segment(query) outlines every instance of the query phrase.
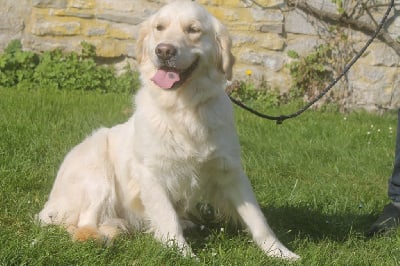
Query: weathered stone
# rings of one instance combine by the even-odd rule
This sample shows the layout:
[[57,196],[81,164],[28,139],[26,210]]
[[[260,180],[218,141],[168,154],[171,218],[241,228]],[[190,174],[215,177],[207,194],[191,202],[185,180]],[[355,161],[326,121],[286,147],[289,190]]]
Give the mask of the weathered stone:
[[388,26],[386,23],[387,29],[388,31],[394,39],[399,38],[400,26],[400,16],[396,16]]
[[136,44],[134,43],[130,43],[128,44],[127,44],[126,48],[126,52],[125,52],[128,57],[136,58],[137,54],[136,56]]
[[263,22],[265,21],[279,23],[283,23],[284,19],[284,17],[281,11],[277,10],[267,10],[255,9],[251,9],[251,14],[254,21],[255,22]]
[[260,26],[259,29],[260,32],[269,33],[275,33],[282,34],[283,32],[283,24],[264,24]]
[[[257,3],[259,6],[265,8],[280,7],[284,5],[285,1],[281,0],[258,0]],[[249,0],[246,0],[246,4],[247,2],[249,6],[253,6],[255,5],[253,1]]]
[[70,7],[81,9],[91,9],[96,8],[96,0],[70,0],[69,4],[69,8]]
[[250,50],[251,51],[246,51],[241,53],[239,57],[239,59],[242,63],[246,63],[254,65],[260,65],[276,72],[282,69],[284,65],[285,59],[283,56],[276,54],[264,53],[252,51]]
[[240,0],[198,0],[199,3],[206,6],[215,6],[232,7],[242,7],[243,5],[242,1]]
[[29,43],[29,46],[32,50],[41,52],[46,51],[58,49],[60,49],[67,52],[75,51],[76,52],[80,52],[81,48],[80,44],[82,40],[76,40],[67,42],[63,42],[59,40],[45,40],[42,38],[34,36],[35,37],[28,38],[30,39],[25,42],[24,41],[24,45]]
[[4,32],[5,31],[16,33],[22,31],[24,27],[24,23],[23,19],[17,17],[11,16],[7,14],[0,13],[0,31]]
[[91,13],[86,13],[79,11],[75,12],[63,10],[59,10],[61,11],[54,11],[54,13],[52,14],[62,17],[67,17],[78,18],[91,19],[95,18],[95,15]]
[[318,45],[323,43],[322,39],[321,41],[317,36],[310,36],[296,35],[288,34],[287,38],[286,39],[286,43],[287,45],[285,51],[296,51],[300,56],[304,56],[314,51],[315,47],[319,46]]
[[396,75],[396,77],[393,84],[393,92],[390,103],[389,108],[392,109],[400,109],[400,89],[397,88],[400,88],[400,75]]
[[266,33],[258,36],[261,37],[261,38],[258,43],[260,46],[261,47],[270,50],[278,51],[282,51],[284,48],[286,43],[284,39],[281,35],[272,33]]
[[[234,69],[234,74],[233,78],[236,80],[242,80],[253,83],[257,89],[263,81],[267,86],[272,89],[278,89],[282,93],[287,93],[291,85],[291,79],[287,77],[287,73],[281,72],[276,72],[268,69],[261,66],[251,66],[242,64],[238,64]],[[252,74],[249,77],[246,72],[250,70]]]
[[[331,0],[308,0],[307,3],[309,5],[320,10],[331,13],[335,13],[338,14],[339,12],[337,5]],[[344,1],[342,2],[346,2],[348,1]],[[351,2],[350,0],[349,2]]]
[[97,39],[99,40],[94,40],[90,41],[96,48],[96,52],[98,56],[108,58],[118,57],[126,55],[127,47],[129,43],[130,42],[124,41],[120,41],[116,42],[111,39]]
[[101,14],[96,14],[95,16],[97,19],[110,21],[111,22],[124,23],[134,25],[140,24],[143,20],[143,19],[144,18],[135,16],[132,14],[128,14],[108,13],[105,13]]
[[123,24],[120,24],[116,25],[111,25],[108,30],[107,32],[109,37],[114,38],[118,40],[127,39],[133,39],[136,31],[137,31],[137,28],[131,25]]
[[349,73],[348,78],[352,94],[352,101],[358,104],[357,105],[369,110],[376,110],[383,107],[388,109],[392,104],[392,99],[396,90],[394,86],[394,82],[399,76],[398,72],[394,67],[388,70],[380,67],[363,65],[364,64],[356,64]]
[[34,7],[45,8],[67,8],[68,2],[68,0],[32,0],[32,4]]
[[[0,23],[0,51],[14,38],[20,38],[25,49],[40,51],[51,50],[57,48],[67,51],[81,52],[81,41],[85,40],[96,46],[98,55],[105,58],[105,62],[113,63],[120,62],[119,68],[123,68],[126,58],[131,66],[135,66],[135,50],[139,24],[146,18],[155,12],[162,5],[173,0],[34,0],[30,1],[22,0],[1,0]],[[255,2],[250,0],[196,0],[201,3],[229,29],[233,40],[233,54],[238,58],[234,70],[234,79],[250,79],[245,70],[252,70],[251,80],[255,83],[265,80],[269,86],[279,88],[283,93],[290,87],[291,79],[285,64],[294,60],[287,56],[288,50],[295,50],[301,57],[311,53],[317,45],[325,43],[324,37],[328,36],[330,25],[325,23],[295,8],[288,10],[284,0],[259,0]],[[376,40],[348,74],[348,81],[350,89],[347,101],[351,106],[368,109],[391,108],[400,108],[400,58],[388,45]],[[352,48],[345,52],[347,56],[353,49],[358,51],[370,36],[349,28],[342,31],[351,41]],[[386,26],[388,33],[396,40],[400,34],[400,14],[391,12],[390,21]],[[338,14],[338,7],[330,0],[309,0],[307,4],[324,11]],[[381,18],[385,8],[370,10],[376,18]],[[361,19],[370,23],[370,19],[366,13]],[[354,5],[353,1],[344,1],[345,6]],[[344,59],[338,55],[337,61]],[[387,3],[382,0],[376,3]]]
[[[400,65],[400,58],[395,52],[393,49],[382,43],[375,43],[370,46],[369,52],[370,51],[369,55],[371,58],[370,65],[375,66],[395,67]],[[399,72],[399,77],[400,75],[400,70]]]
[[94,28],[89,28],[87,32],[86,31],[86,35],[90,37],[97,36],[102,36],[106,35],[106,33],[107,29],[104,27],[92,27]]
[[1,0],[0,9],[0,52],[8,45],[11,40],[18,39],[22,39],[24,35],[24,31],[32,9],[30,3],[29,5],[24,2],[20,3],[16,3],[16,0]]
[[97,7],[101,9],[118,11],[125,12],[131,12],[135,10],[136,9],[137,11],[137,6],[139,1],[125,0],[121,0],[117,1],[113,0],[97,0]]
[[295,10],[288,12],[288,13],[285,19],[285,32],[290,33],[309,35],[317,35],[317,31],[315,26],[310,23],[309,20],[313,20],[313,18],[311,18],[306,14],[303,12],[299,10],[295,9]]
[[80,23],[78,22],[37,22],[32,29],[32,33],[35,35],[40,36],[72,36],[79,35],[80,33]]

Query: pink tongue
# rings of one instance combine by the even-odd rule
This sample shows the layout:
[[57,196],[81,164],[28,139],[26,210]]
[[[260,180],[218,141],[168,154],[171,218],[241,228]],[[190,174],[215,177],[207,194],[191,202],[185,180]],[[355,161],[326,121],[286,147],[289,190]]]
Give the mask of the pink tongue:
[[166,71],[168,70],[159,69],[156,73],[151,79],[153,82],[161,88],[165,89],[169,89],[173,87],[174,84],[180,80],[179,73],[172,70]]

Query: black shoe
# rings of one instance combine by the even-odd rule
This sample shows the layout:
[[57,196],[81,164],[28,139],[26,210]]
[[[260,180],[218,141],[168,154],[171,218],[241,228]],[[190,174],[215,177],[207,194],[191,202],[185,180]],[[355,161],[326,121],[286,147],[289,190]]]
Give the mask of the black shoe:
[[384,207],[383,211],[375,223],[373,223],[371,227],[367,233],[367,236],[370,237],[376,234],[378,234],[386,232],[392,229],[394,229],[400,225],[400,208],[392,204],[394,203],[390,203]]

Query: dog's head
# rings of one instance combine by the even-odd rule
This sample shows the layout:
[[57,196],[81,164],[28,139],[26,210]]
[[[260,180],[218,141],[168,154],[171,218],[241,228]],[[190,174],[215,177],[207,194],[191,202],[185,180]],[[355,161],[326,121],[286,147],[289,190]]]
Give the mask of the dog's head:
[[231,50],[231,40],[225,27],[202,7],[194,2],[186,0],[187,1],[177,1],[165,6],[143,23],[139,35],[137,46],[137,58],[141,68],[142,78],[146,82],[149,80],[158,87],[165,89],[173,89],[182,87],[194,80],[199,81],[194,77],[199,76],[205,76],[212,80],[214,77],[231,79],[234,60]]

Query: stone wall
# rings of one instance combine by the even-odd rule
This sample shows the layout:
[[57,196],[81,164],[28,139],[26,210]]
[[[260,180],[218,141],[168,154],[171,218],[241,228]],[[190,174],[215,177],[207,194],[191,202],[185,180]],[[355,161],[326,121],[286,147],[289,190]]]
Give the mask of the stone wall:
[[[96,45],[98,55],[114,63],[129,61],[135,68],[135,40],[140,23],[168,0],[30,0],[3,0],[0,12],[0,50],[4,48],[10,40],[17,38],[22,40],[25,49],[40,51],[59,48],[69,51],[80,50],[81,40]],[[271,87],[286,91],[291,86],[291,79],[286,65],[291,60],[287,55],[288,50],[294,50],[303,55],[310,53],[317,44],[325,43],[327,36],[332,39],[332,34],[327,34],[330,26],[295,8],[288,8],[283,0],[259,0],[255,2],[248,0],[197,0],[228,27],[233,39],[233,52],[237,59],[234,71],[234,79],[247,79],[246,70],[251,70],[252,74],[251,78],[256,81],[265,80]],[[347,76],[346,82],[342,82],[337,91],[345,91],[345,102],[350,108],[379,109],[391,109],[400,107],[400,58],[393,49],[382,42],[376,40],[367,52],[353,68]],[[357,31],[346,30],[349,41],[339,40],[337,44],[343,46],[337,60],[342,66],[369,37]],[[387,29],[393,38],[400,37],[400,14],[393,14]],[[306,2],[315,7],[325,11],[337,12],[337,7],[329,0],[314,0]],[[379,20],[385,10],[384,6],[374,14]]]

